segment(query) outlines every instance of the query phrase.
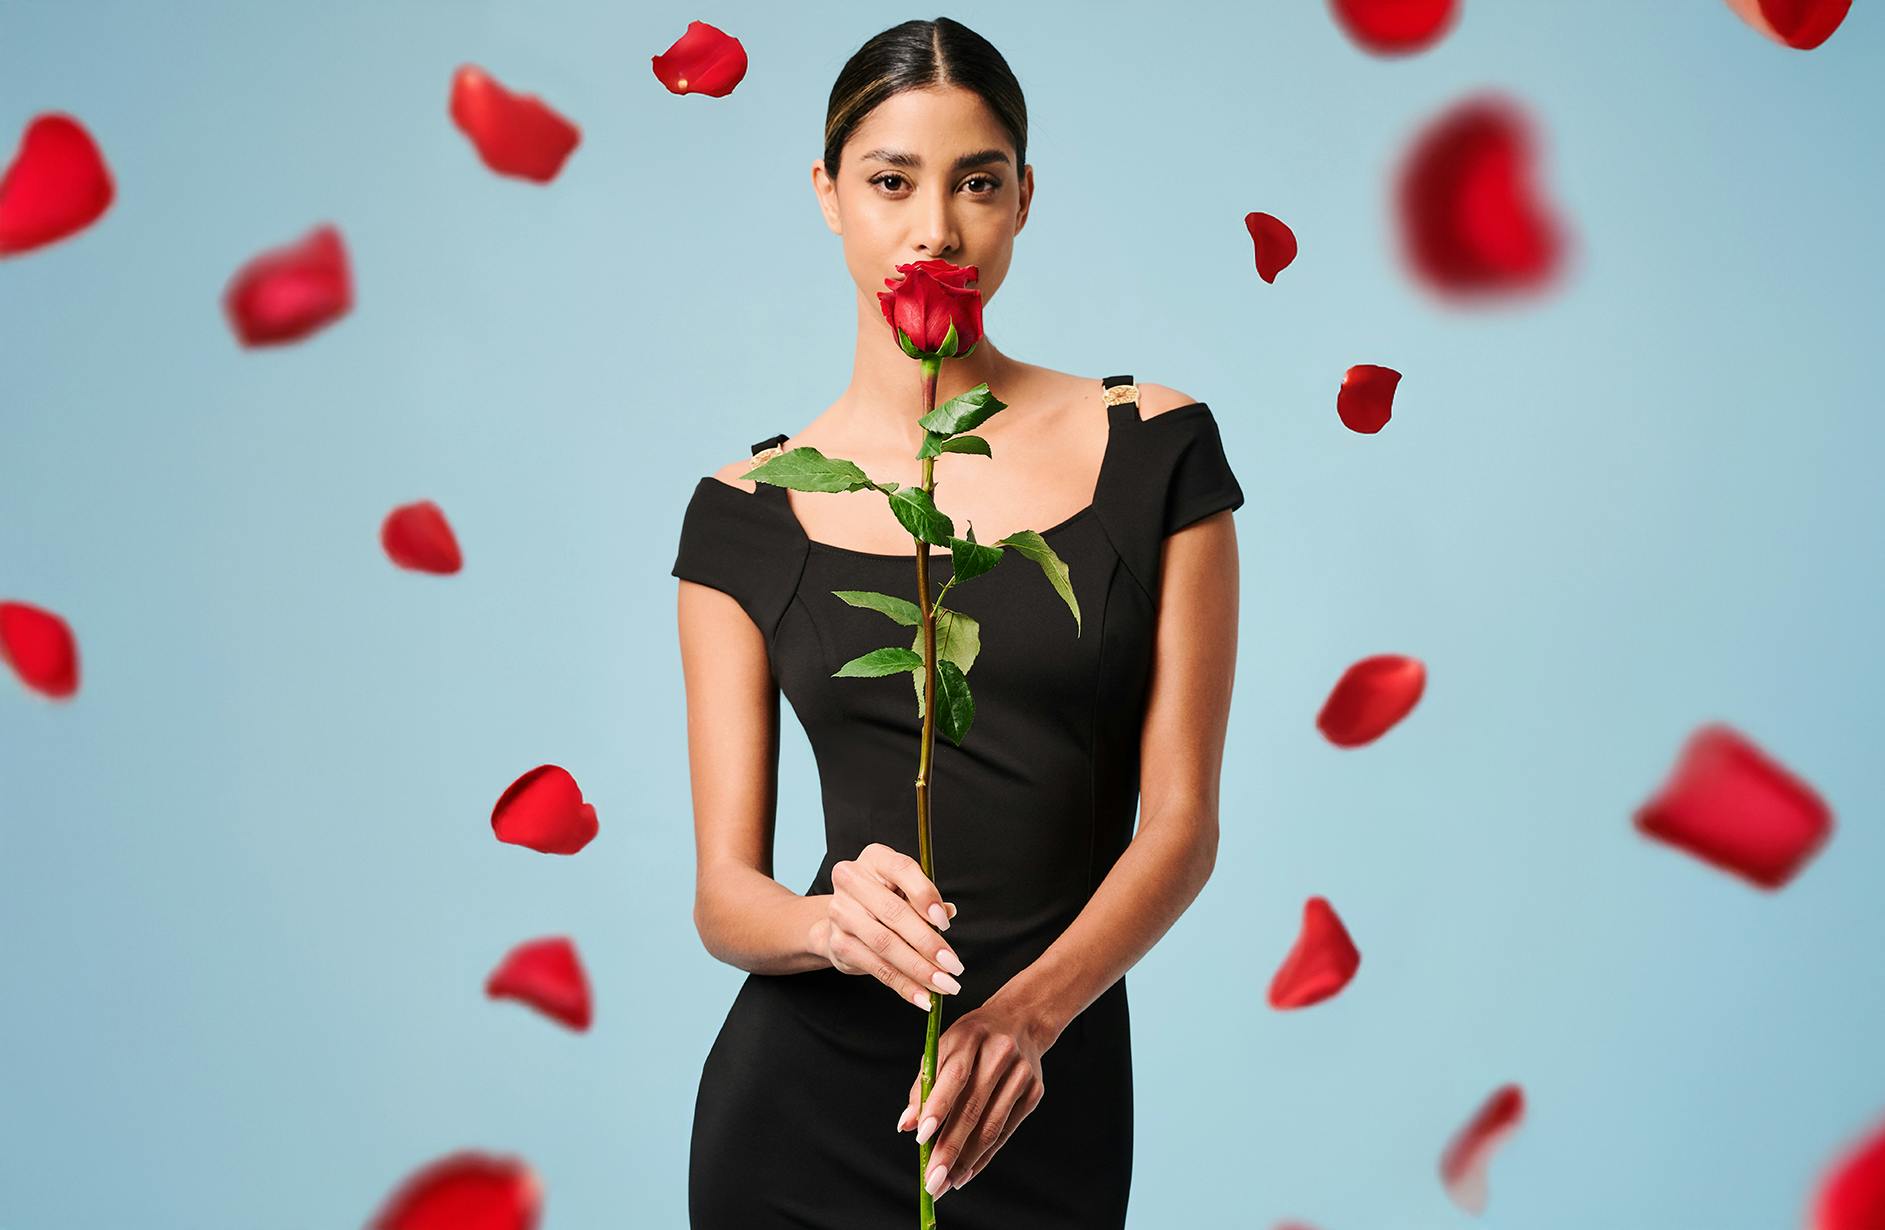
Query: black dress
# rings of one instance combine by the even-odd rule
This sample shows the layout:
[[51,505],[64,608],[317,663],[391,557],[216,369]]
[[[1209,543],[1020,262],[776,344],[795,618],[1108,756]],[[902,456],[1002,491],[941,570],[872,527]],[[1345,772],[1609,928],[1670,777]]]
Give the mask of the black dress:
[[[946,604],[982,621],[982,646],[967,676],[976,712],[960,749],[937,733],[932,763],[933,880],[959,911],[944,936],[965,965],[960,994],[942,996],[943,1031],[1037,958],[1073,921],[1132,837],[1138,799],[1140,734],[1152,663],[1163,536],[1244,499],[1207,403],[1197,402],[1141,420],[1131,387],[1116,405],[1094,393],[1110,429],[1093,502],[1042,533],[1067,566],[1084,623],[1077,639],[1073,615],[1034,562],[1013,552],[993,570],[951,591]],[[689,1208],[692,1230],[887,1230],[915,1225],[919,1186],[916,1133],[895,1128],[922,1063],[927,1018],[876,978],[828,969],[785,975],[747,975],[703,1064],[690,1143]],[[709,476],[700,479],[685,513],[673,574],[733,595],[765,635],[773,677],[805,728],[820,774],[827,851],[805,894],[830,894],[832,865],[875,841],[918,856],[913,784],[921,726],[911,677],[832,678],[840,664],[880,646],[909,645],[914,630],[832,596],[832,589],[864,589],[914,597],[914,554],[867,553],[808,540],[781,487],[762,483],[751,493]],[[1125,1225],[1131,1171],[1133,1107],[1127,987],[1122,977],[1071,1022],[1043,1057],[1043,1099],[971,1183],[938,1198],[938,1222],[951,1230],[1094,1230]],[[932,586],[951,575],[949,555],[932,555]],[[753,445],[755,453],[784,441],[781,434]],[[1101,386],[1133,385],[1125,374]]]

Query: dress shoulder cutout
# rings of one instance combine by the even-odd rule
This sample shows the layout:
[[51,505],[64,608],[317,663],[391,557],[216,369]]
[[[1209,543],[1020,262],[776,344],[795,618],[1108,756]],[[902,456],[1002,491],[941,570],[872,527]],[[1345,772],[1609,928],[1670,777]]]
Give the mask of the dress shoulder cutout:
[[[790,512],[783,488],[761,482],[752,493],[710,475],[699,478],[682,519],[677,554],[670,575],[720,589],[736,599],[770,644],[795,591],[808,553],[804,538]],[[774,437],[753,446],[755,454],[777,445],[784,437]]]
[[1104,396],[1112,416],[1111,431],[1129,435],[1130,439],[1109,441],[1109,465],[1103,472],[1096,506],[1126,567],[1149,594],[1157,594],[1164,538],[1217,511],[1240,508],[1246,498],[1228,460],[1218,426],[1208,403],[1199,400],[1142,419],[1131,375],[1106,377]]

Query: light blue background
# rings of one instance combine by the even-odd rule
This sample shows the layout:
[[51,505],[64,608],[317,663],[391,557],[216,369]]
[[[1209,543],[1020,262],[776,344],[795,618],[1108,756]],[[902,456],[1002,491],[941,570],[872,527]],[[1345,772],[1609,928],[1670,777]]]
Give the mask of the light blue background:
[[[1359,53],[1312,0],[1239,5],[969,4],[950,10],[1002,48],[1029,94],[1038,198],[989,324],[1010,354],[1091,377],[1127,371],[1211,402],[1241,484],[1242,622],[1216,878],[1129,978],[1136,1048],[1134,1227],[1257,1226],[1297,1216],[1325,1230],[1464,1226],[1434,1173],[1444,1141],[1497,1083],[1522,1082],[1530,1116],[1493,1162],[1487,1227],[1751,1230],[1793,1225],[1823,1164],[1885,1111],[1881,782],[1877,772],[1882,428],[1875,361],[1881,257],[1881,14],[1863,2],[1819,51],[1780,49],[1714,2],[1467,3],[1460,28],[1428,55],[1388,62]],[[694,858],[670,563],[693,482],[776,431],[797,431],[847,383],[855,293],[807,184],[834,74],[863,39],[905,16],[879,5],[112,4],[0,3],[0,145],[49,108],[79,115],[110,159],[120,197],[90,232],[0,266],[0,593],[64,613],[82,645],[82,691],[58,707],[0,680],[0,1225],[8,1229],[357,1226],[412,1168],[461,1146],[523,1154],[546,1183],[546,1227],[683,1226],[688,1131],[699,1066],[744,973],[710,959],[691,926]],[[1444,311],[1408,284],[1387,226],[1384,174],[1419,123],[1481,85],[1523,98],[1543,124],[1547,182],[1575,231],[1576,261],[1558,295],[1512,311]],[[1838,815],[1834,840],[1788,889],[1770,896],[1636,835],[1628,822],[1696,724],[1730,721],[1819,788]],[[244,353],[220,316],[221,287],[242,260],[330,219],[344,231],[359,285],[353,315],[299,347]],[[472,61],[579,121],[584,142],[549,188],[491,175],[445,116],[451,72]],[[544,857],[491,838],[489,808],[513,777],[545,760],[569,767],[599,810],[602,834],[579,858]],[[1376,651],[1423,657],[1429,692],[1403,725],[1364,750],[1326,745],[1311,719],[1343,666]],[[483,977],[512,944],[570,933],[596,983],[597,1023],[585,1037],[482,994]],[[1262,997],[1312,892],[1330,896],[1365,955],[1355,983],[1327,1004],[1279,1014]],[[752,70],[730,98],[670,97],[647,66],[697,16],[743,38]],[[418,497],[440,501],[466,548],[463,574],[439,579],[391,567],[376,541],[386,511]],[[787,708],[776,871],[801,890],[823,852],[813,761]],[[1332,410],[1342,370],[1363,361],[1403,370],[1393,423],[1376,437],[1348,433]],[[1254,208],[1286,218],[1303,252],[1273,287],[1256,279],[1240,218]]]

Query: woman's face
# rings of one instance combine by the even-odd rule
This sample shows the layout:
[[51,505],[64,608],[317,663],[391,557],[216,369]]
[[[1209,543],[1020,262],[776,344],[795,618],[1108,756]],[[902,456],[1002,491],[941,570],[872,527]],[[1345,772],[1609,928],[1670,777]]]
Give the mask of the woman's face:
[[813,179],[828,226],[842,237],[845,259],[852,278],[871,303],[899,265],[932,258],[978,267],[977,286],[985,303],[1003,281],[1011,259],[1014,238],[1024,225],[1032,193],[1031,168],[1016,168],[1013,141],[980,96],[958,86],[906,90],[877,105],[853,131],[842,148],[837,182],[826,177],[822,158],[813,164]]

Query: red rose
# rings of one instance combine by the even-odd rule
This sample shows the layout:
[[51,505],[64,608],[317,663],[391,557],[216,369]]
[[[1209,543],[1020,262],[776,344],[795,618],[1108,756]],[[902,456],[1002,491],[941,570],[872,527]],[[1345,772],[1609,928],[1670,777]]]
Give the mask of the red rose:
[[[886,320],[898,335],[899,344],[913,357],[966,357],[982,336],[980,291],[966,284],[978,278],[976,266],[961,267],[944,260],[932,259],[896,266],[903,279],[885,278],[888,290],[877,294]],[[951,325],[956,333],[955,349],[947,355],[941,353]]]

